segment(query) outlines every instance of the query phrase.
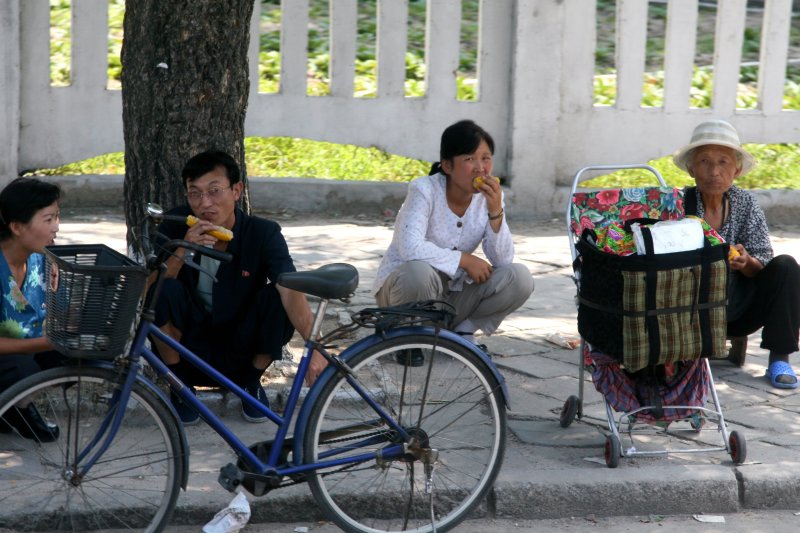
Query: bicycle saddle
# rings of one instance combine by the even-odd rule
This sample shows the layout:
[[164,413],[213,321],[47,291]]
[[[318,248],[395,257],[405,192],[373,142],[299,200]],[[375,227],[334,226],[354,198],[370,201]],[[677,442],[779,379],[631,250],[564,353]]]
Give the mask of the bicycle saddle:
[[277,283],[287,288],[325,299],[340,299],[347,298],[353,295],[358,285],[359,278],[357,269],[350,264],[340,263],[333,263],[309,271],[287,272],[278,275]]

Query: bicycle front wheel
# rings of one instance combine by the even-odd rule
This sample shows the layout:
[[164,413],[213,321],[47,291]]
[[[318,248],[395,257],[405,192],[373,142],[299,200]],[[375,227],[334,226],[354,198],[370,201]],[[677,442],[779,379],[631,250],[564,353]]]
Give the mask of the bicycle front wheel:
[[[421,335],[387,340],[354,355],[349,361],[355,379],[373,401],[387,412],[412,437],[405,454],[386,457],[404,440],[384,422],[343,376],[334,377],[325,385],[312,410],[304,443],[304,463],[338,459],[342,464],[314,472],[309,477],[310,487],[317,502],[342,529],[350,532],[445,531],[453,527],[478,505],[491,487],[501,466],[505,443],[505,406],[500,385],[481,359],[458,344],[441,338],[434,344],[434,337]],[[389,450],[374,460],[358,459],[358,455]],[[426,455],[434,450],[439,454]]]
[[113,411],[117,408],[116,395],[122,380],[118,374],[110,369],[65,367],[36,374],[14,385],[0,396],[0,527],[16,531],[86,531],[99,529],[161,531],[170,517],[178,495],[183,472],[179,432],[166,404],[151,390],[138,382],[134,386],[120,426],[108,448],[84,475],[84,465],[104,440]]

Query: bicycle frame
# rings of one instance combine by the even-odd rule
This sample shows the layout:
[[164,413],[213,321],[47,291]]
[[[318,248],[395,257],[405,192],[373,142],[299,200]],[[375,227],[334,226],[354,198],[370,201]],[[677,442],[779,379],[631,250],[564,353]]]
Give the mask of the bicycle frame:
[[[307,341],[285,408],[283,417],[256,400],[252,396],[181,344],[164,333],[149,320],[141,319],[133,344],[127,357],[130,367],[122,387],[112,398],[112,404],[125,405],[139,373],[142,358],[153,367],[158,375],[164,377],[173,391],[200,413],[201,418],[256,472],[262,475],[269,472],[279,476],[291,476],[329,467],[340,466],[375,459],[379,452],[371,452],[342,459],[329,458],[323,461],[308,463],[301,459],[293,465],[280,465],[280,454],[286,442],[293,414],[296,410],[312,351],[316,349],[330,357],[321,345],[312,341]],[[148,336],[153,336],[177,351],[181,357],[266,416],[277,426],[277,433],[271,445],[267,462],[261,459],[172,373],[156,354],[145,346]],[[109,409],[109,417],[96,437],[79,456],[82,460],[104,435],[104,440],[94,452],[92,458],[84,463],[81,475],[85,475],[106,450],[116,434],[124,414],[124,409]],[[334,365],[329,365],[309,392],[305,404],[298,417],[292,443],[294,457],[302,459],[302,444],[310,409],[325,382],[340,370]],[[420,334],[435,335],[434,328],[420,326],[397,328],[382,335],[369,335],[342,351],[340,359],[345,362],[354,354],[385,339]],[[381,420],[405,441],[409,439],[407,432],[375,402],[358,382],[348,376],[348,381],[358,393],[374,410],[377,418]],[[457,335],[443,329],[438,335],[460,344],[479,356],[492,371],[500,384],[504,400],[509,401],[508,391],[502,375],[483,352]],[[379,455],[388,459],[398,457],[404,453],[403,443],[382,449]],[[324,314],[324,300],[316,312]],[[350,445],[368,445],[368,441]]]
[[[485,354],[475,346],[449,331],[420,326],[405,327],[378,335],[373,334],[348,347],[337,357],[331,356],[322,344],[316,341],[329,300],[321,297],[317,307],[310,337],[305,346],[282,416],[260,402],[189,349],[163,332],[153,323],[155,302],[158,298],[166,269],[162,257],[155,257],[156,275],[152,289],[145,299],[132,344],[125,359],[128,366],[122,386],[112,394],[109,411],[96,436],[78,455],[81,460],[92,454],[90,459],[83,463],[82,477],[88,472],[111,444],[125,415],[125,409],[117,406],[126,406],[137,378],[157,390],[169,407],[176,421],[179,420],[174,408],[159,389],[141,374],[142,358],[166,381],[173,392],[199,413],[200,417],[227,443],[252,472],[259,475],[294,476],[319,469],[342,466],[380,458],[391,460],[405,454],[405,444],[411,440],[408,431],[380,406],[351,373],[346,361],[353,355],[390,337],[419,334],[437,337],[442,336],[463,346],[483,360],[494,375],[507,405],[509,398],[503,377]],[[307,463],[302,453],[305,430],[312,407],[327,381],[335,377],[341,372],[352,388],[375,412],[375,425],[379,424],[398,437],[394,444],[387,442],[385,436],[371,437],[349,444],[348,450],[385,442],[387,447],[345,458],[336,458],[340,451],[330,450],[317,462]],[[148,339],[158,340],[176,351],[182,360],[187,362],[268,418],[277,428],[265,461],[257,455],[174,374],[154,351],[148,347]],[[297,419],[294,438],[288,436],[293,416],[297,408],[302,388],[314,349],[318,351],[330,362],[311,389]],[[291,463],[281,464],[283,448],[290,442],[293,455]],[[203,254],[211,250],[201,250],[184,241],[170,241],[170,245],[188,245]],[[181,438],[185,444],[185,433],[181,424]]]
[[[127,357],[130,367],[121,389],[113,394],[111,405],[126,405],[143,359],[155,369],[156,373],[166,379],[171,389],[183,400],[199,412],[202,419],[227,442],[237,455],[259,474],[272,473],[278,476],[291,476],[323,468],[339,466],[374,459],[378,456],[378,452],[371,452],[345,459],[333,459],[311,463],[300,462],[295,465],[279,465],[280,453],[286,442],[293,414],[296,409],[312,351],[316,349],[330,357],[323,347],[312,341],[307,342],[284,411],[287,415],[282,417],[256,400],[248,393],[185,347],[164,333],[151,322],[143,318],[140,322],[130,351]],[[277,433],[272,443],[267,462],[263,461],[217,416],[194,395],[187,386],[176,377],[153,351],[145,346],[148,335],[158,339],[177,351],[181,357],[266,416],[277,426]],[[116,434],[124,414],[124,409],[112,408],[100,432],[79,455],[83,459],[94,449],[93,457],[84,463],[81,475],[85,475],[97,460],[106,450]],[[355,380],[348,378],[355,390],[376,411],[376,417],[382,420],[405,441],[410,438],[405,429],[397,424],[391,416],[383,410]],[[386,458],[397,458],[405,452],[402,443],[381,450],[380,455]],[[293,441],[294,457],[301,457],[302,438]],[[322,301],[317,312],[324,314],[324,305],[327,301]],[[326,376],[331,377],[337,368],[328,368]],[[95,449],[102,435],[104,437],[100,447]],[[427,328],[410,328],[418,332]],[[324,383],[325,379],[320,379],[318,384]]]

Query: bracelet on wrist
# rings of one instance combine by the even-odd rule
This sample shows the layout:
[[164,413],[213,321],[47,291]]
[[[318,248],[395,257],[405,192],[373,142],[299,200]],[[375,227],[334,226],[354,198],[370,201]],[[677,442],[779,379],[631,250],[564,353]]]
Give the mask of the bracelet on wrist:
[[502,207],[501,209],[497,214],[493,215],[489,213],[488,214],[488,220],[494,220],[498,219],[503,216],[504,212],[504,210]]

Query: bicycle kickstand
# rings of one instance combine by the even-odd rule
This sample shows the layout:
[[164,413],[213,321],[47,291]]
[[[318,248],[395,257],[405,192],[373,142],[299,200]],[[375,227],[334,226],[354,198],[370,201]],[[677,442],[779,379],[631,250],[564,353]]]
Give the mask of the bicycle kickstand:
[[424,452],[423,453],[423,460],[425,475],[425,488],[426,494],[431,494],[433,489],[433,484],[432,477],[434,465],[438,460],[438,450],[431,448]]

